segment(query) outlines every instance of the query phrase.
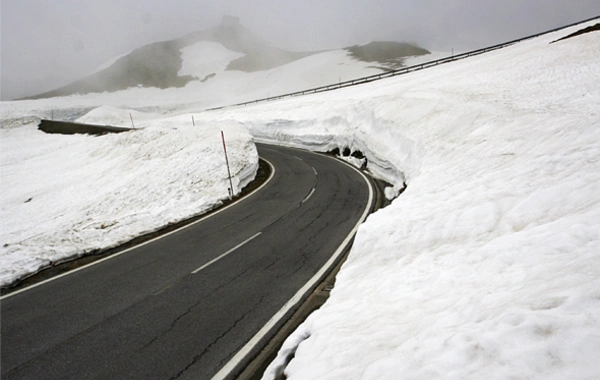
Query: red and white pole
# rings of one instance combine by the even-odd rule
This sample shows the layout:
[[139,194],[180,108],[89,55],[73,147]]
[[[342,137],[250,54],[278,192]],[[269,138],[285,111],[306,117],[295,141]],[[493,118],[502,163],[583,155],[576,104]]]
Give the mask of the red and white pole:
[[225,132],[221,131],[222,140],[226,163],[230,186],[229,191],[229,196],[230,200],[232,199],[233,195],[233,187],[231,177],[230,168],[229,166],[225,140],[224,133]]

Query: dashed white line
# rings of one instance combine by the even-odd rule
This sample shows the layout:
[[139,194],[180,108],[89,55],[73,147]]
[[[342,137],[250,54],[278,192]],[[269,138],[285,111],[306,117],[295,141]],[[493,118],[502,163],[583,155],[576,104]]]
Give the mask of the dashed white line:
[[316,177],[318,175],[317,171],[313,166],[312,169]]
[[247,239],[216,258],[205,264],[192,272],[190,273],[195,274],[213,264],[236,250],[252,240],[260,235],[263,232],[258,232],[258,233]]

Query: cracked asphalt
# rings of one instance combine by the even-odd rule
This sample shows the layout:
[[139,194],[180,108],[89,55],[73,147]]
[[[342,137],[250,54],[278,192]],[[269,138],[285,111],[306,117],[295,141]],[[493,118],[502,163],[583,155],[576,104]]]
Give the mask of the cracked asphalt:
[[[42,285],[8,297],[1,301],[1,379],[30,379],[211,379],[325,263],[354,227],[367,206],[369,189],[364,179],[353,169],[328,157],[289,148],[259,145],[259,154],[275,166],[274,177],[265,187],[233,206],[192,225],[120,255]],[[243,245],[197,273],[191,272],[247,240]]]

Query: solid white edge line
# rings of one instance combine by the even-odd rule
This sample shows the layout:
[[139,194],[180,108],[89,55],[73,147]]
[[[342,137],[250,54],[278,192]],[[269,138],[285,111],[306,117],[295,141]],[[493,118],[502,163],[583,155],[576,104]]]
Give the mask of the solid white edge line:
[[282,308],[248,341],[224,367],[211,378],[211,380],[219,380],[226,379],[235,368],[279,321],[289,310],[302,300],[307,293],[312,289],[321,278],[337,260],[342,253],[349,242],[355,235],[359,227],[367,217],[373,201],[373,189],[371,184],[367,177],[358,169],[352,165],[336,158],[330,157],[349,166],[358,172],[363,178],[367,184],[369,189],[369,201],[360,219],[350,233],[327,262],[290,300],[286,302]]
[[263,232],[258,232],[258,233],[247,239],[242,242],[214,259],[203,265],[190,273],[195,274],[204,269],[223,258],[236,250],[252,240],[260,235]]
[[271,173],[268,179],[263,184],[246,196],[239,199],[223,208],[217,210],[205,216],[194,222],[181,227],[170,232],[134,246],[127,249],[104,258],[67,272],[40,282],[30,286],[8,294],[0,297],[0,301],[6,299],[26,291],[69,275],[111,259],[112,259],[128,252],[165,237],[189,227],[193,225],[206,220],[215,215],[225,210],[248,198],[257,192],[269,183],[274,176],[275,170],[274,166],[266,159],[262,158],[271,168]]
[[314,193],[316,188],[313,188],[309,194],[301,201],[301,204],[305,203],[313,194]]

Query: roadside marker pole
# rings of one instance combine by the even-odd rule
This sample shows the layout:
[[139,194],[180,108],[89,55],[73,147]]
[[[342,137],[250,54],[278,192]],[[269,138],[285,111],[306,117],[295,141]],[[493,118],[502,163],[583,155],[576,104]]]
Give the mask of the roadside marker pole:
[[229,190],[228,191],[230,200],[232,199],[233,195],[233,188],[230,171],[230,167],[229,166],[225,140],[224,133],[222,130],[221,133],[223,145],[225,157],[227,168],[230,186]]
[[134,123],[132,116],[132,115],[130,112],[129,115],[131,120],[132,126],[134,130],[136,129]]
[[192,114],[191,118],[192,116],[192,121],[194,127],[195,125],[194,116]]

